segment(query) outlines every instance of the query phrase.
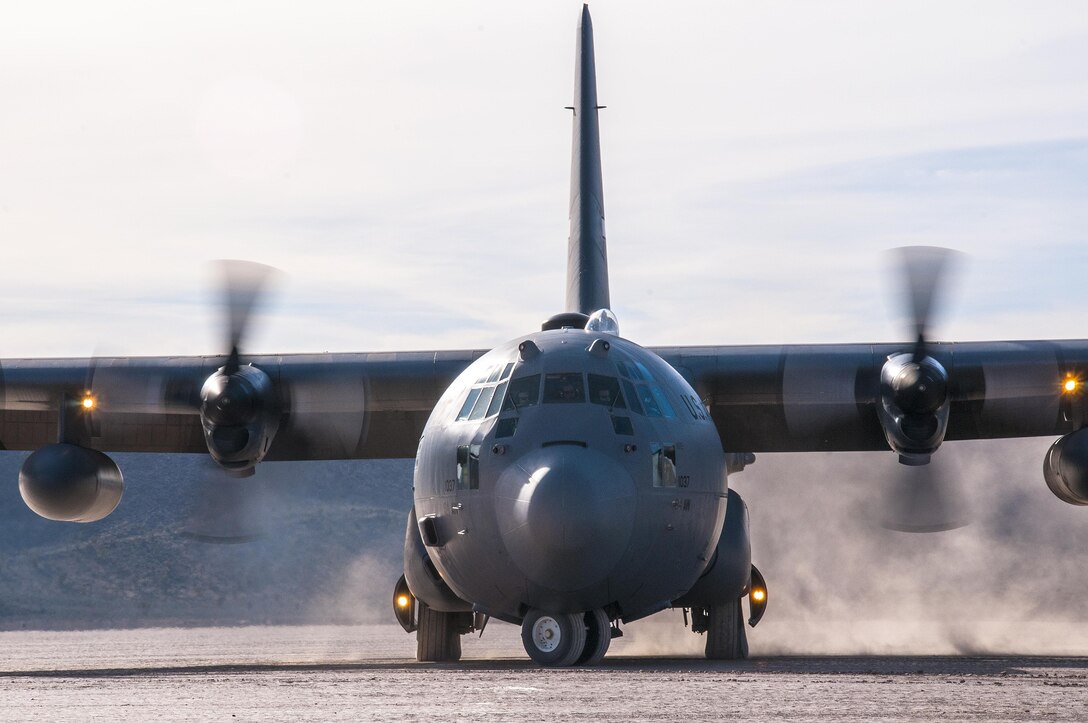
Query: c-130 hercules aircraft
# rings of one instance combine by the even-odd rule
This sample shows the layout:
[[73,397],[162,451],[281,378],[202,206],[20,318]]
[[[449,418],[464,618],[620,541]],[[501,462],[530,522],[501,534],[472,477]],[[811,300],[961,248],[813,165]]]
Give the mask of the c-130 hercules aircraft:
[[[49,519],[72,522],[100,521],[119,504],[123,487],[121,471],[102,450],[207,453],[228,476],[247,476],[263,461],[414,457],[414,507],[407,514],[403,575],[392,588],[397,621],[416,635],[418,660],[455,661],[461,656],[460,636],[483,628],[491,618],[520,625],[526,653],[541,665],[597,664],[624,624],[672,607],[689,611],[692,630],[706,634],[706,656],[730,660],[748,655],[742,601],[749,598],[749,625],[757,624],[767,604],[767,585],[751,561],[747,508],[727,480],[762,452],[893,450],[902,462],[923,471],[945,440],[1059,435],[1044,460],[1044,479],[1054,494],[1069,504],[1088,505],[1088,436],[1082,387],[1088,376],[1088,341],[938,343],[927,338],[927,322],[950,251],[930,248],[905,249],[903,257],[917,336],[906,344],[645,348],[621,337],[609,297],[592,25],[584,6],[578,31],[566,309],[533,332],[490,350],[343,354],[243,355],[239,349],[268,268],[234,261],[227,264],[228,354],[206,357],[0,360],[0,441],[6,449],[34,450],[19,472],[20,493],[32,510]],[[907,520],[902,527],[919,531],[947,528],[946,520]]]

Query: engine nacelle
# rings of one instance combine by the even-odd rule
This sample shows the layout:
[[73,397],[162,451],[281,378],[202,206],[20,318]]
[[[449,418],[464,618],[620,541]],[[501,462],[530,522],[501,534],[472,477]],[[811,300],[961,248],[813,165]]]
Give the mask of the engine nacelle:
[[24,462],[19,474],[19,487],[22,498],[30,509],[46,519],[69,522],[91,522],[103,519],[117,507],[123,494],[123,477],[116,463],[108,456],[98,451],[70,444],[57,443],[43,447],[32,453]]
[[200,394],[201,403],[200,416],[208,451],[213,460],[227,470],[242,473],[248,472],[265,457],[279,426],[280,411],[272,381],[264,371],[251,365],[245,365],[228,372],[227,367],[220,368],[205,381]]
[[950,406],[949,381],[947,372],[938,361],[928,356],[917,360],[911,352],[890,356],[881,369],[881,398],[876,410],[890,447],[900,455],[900,461],[906,464],[926,464],[943,441],[947,428]]
[[1045,481],[1052,492],[1064,502],[1075,505],[1088,505],[1088,427],[1071,433],[1058,439],[1049,449],[1045,458],[1043,467]]

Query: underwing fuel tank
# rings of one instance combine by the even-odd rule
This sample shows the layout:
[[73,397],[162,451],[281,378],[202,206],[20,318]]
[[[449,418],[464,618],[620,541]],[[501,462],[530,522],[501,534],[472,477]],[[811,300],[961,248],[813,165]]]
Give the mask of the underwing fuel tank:
[[93,522],[103,519],[117,507],[123,494],[123,477],[117,465],[111,458],[99,451],[71,444],[58,443],[45,446],[32,453],[24,462],[19,474],[19,487],[21,496],[30,509],[46,519],[69,522]]
[[1044,460],[1044,478],[1049,488],[1058,498],[1067,503],[1081,506],[1088,505],[1088,429],[1081,429],[1059,438],[1049,449]]

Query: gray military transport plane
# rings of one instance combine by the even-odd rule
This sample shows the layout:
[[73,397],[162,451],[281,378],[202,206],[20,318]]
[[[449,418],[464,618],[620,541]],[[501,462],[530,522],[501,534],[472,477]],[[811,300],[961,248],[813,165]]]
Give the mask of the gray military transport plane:
[[[694,632],[706,634],[706,656],[729,659],[747,656],[742,599],[749,598],[749,625],[757,624],[767,604],[767,585],[751,562],[747,509],[726,478],[763,452],[891,449],[906,464],[922,470],[945,440],[1058,435],[1044,462],[1044,477],[1052,492],[1069,504],[1088,505],[1088,413],[1082,387],[1088,379],[1088,341],[936,343],[926,337],[926,322],[948,251],[909,248],[903,256],[918,334],[907,344],[646,348],[622,337],[609,298],[592,28],[588,8],[582,10],[577,45],[566,310],[547,319],[541,328],[488,351],[243,356],[239,349],[266,267],[228,263],[229,353],[221,356],[18,360],[0,360],[0,440],[6,449],[34,450],[21,469],[19,483],[24,501],[43,518],[88,523],[108,516],[121,499],[123,480],[117,464],[102,451],[205,452],[230,476],[247,476],[261,461],[414,457],[414,507],[407,512],[403,575],[393,588],[393,610],[405,630],[416,633],[420,661],[458,661],[461,635],[482,629],[490,618],[520,625],[525,649],[534,662],[554,666],[598,663],[624,623],[670,608],[683,608]],[[941,529],[944,521],[905,522],[911,530]]]

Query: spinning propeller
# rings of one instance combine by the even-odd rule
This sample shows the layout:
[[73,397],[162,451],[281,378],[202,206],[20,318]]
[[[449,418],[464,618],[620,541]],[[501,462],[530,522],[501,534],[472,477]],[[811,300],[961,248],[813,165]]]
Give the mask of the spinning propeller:
[[194,483],[193,500],[186,525],[186,534],[202,541],[222,543],[245,542],[265,535],[262,510],[267,495],[259,478],[254,476],[257,464],[264,458],[278,430],[282,411],[278,394],[269,376],[257,367],[243,363],[241,350],[255,311],[276,272],[272,267],[246,261],[229,260],[217,262],[222,278],[222,303],[226,324],[227,362],[206,379],[199,396],[201,423],[211,460]]
[[890,354],[881,371],[878,414],[890,447],[899,455],[900,466],[893,476],[883,503],[882,523],[886,528],[909,532],[933,532],[958,528],[968,523],[964,498],[953,476],[947,474],[946,464],[933,464],[932,457],[944,440],[951,400],[951,387],[948,372],[933,355],[928,333],[944,279],[959,253],[943,248],[918,246],[897,249],[915,339],[911,351]]

